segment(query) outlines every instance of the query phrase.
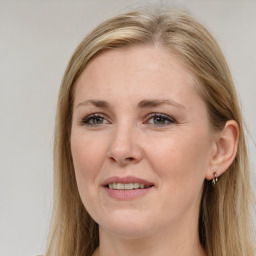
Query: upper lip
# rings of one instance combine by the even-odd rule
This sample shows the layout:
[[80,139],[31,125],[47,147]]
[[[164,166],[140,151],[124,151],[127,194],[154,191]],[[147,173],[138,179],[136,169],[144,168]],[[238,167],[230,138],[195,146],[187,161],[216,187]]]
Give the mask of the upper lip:
[[153,183],[143,179],[136,177],[132,176],[128,176],[124,177],[112,176],[114,177],[107,178],[102,184],[103,186],[107,186],[108,184],[117,183],[121,183],[125,184],[134,183],[144,184],[146,186],[151,186],[155,185]]

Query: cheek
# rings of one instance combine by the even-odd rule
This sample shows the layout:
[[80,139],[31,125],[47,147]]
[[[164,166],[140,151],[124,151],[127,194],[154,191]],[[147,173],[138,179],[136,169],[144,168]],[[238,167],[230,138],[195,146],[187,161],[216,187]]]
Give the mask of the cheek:
[[83,134],[75,134],[75,133],[71,135],[71,150],[75,172],[78,189],[82,200],[86,207],[90,202],[90,198],[96,198],[96,192],[95,187],[99,186],[97,178],[99,170],[100,170],[104,160],[104,148],[101,143],[91,136],[86,136]]
[[189,191],[200,191],[201,185],[203,184],[208,166],[209,152],[210,147],[209,142],[209,138],[193,134],[193,136],[186,133],[182,133],[182,136],[177,134],[168,137],[159,141],[158,144],[153,147],[149,147],[148,156],[151,165],[160,178],[165,192],[171,193],[178,196]]
[[75,133],[71,135],[71,151],[76,172],[81,172],[85,175],[91,176],[90,172],[97,173],[97,171],[102,164],[104,153],[105,153],[104,144],[101,139],[97,137],[84,134]]

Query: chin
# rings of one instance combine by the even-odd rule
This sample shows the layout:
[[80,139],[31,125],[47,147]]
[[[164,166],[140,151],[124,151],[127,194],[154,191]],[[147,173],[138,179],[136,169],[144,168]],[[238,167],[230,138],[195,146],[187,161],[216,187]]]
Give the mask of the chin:
[[154,229],[152,224],[152,217],[150,218],[146,216],[141,214],[138,217],[138,213],[133,211],[132,212],[124,211],[126,212],[122,212],[116,213],[112,215],[108,215],[108,218],[103,218],[98,222],[100,230],[101,231],[105,232],[109,232],[124,239],[137,239],[142,238],[149,235],[152,231]]

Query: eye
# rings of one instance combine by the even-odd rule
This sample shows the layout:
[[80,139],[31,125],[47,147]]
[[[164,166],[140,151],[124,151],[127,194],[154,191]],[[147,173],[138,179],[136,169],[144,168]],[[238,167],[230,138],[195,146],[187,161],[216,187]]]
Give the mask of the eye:
[[84,118],[81,122],[81,124],[84,124],[90,126],[97,126],[99,125],[108,123],[108,122],[102,115],[98,114],[92,114]]
[[158,113],[153,113],[149,115],[149,118],[147,122],[154,125],[158,125],[162,126],[171,124],[175,123],[175,120],[172,118],[164,114]]

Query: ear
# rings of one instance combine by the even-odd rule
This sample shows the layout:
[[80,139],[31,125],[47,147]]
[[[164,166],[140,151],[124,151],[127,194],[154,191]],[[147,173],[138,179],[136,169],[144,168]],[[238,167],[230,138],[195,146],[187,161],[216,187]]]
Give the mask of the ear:
[[234,160],[237,152],[239,135],[239,127],[236,121],[232,120],[230,120],[226,122],[225,126],[222,131],[216,134],[214,151],[210,159],[210,167],[206,174],[206,180],[210,180],[214,178],[214,173],[215,171],[218,177],[222,175],[230,166]]

